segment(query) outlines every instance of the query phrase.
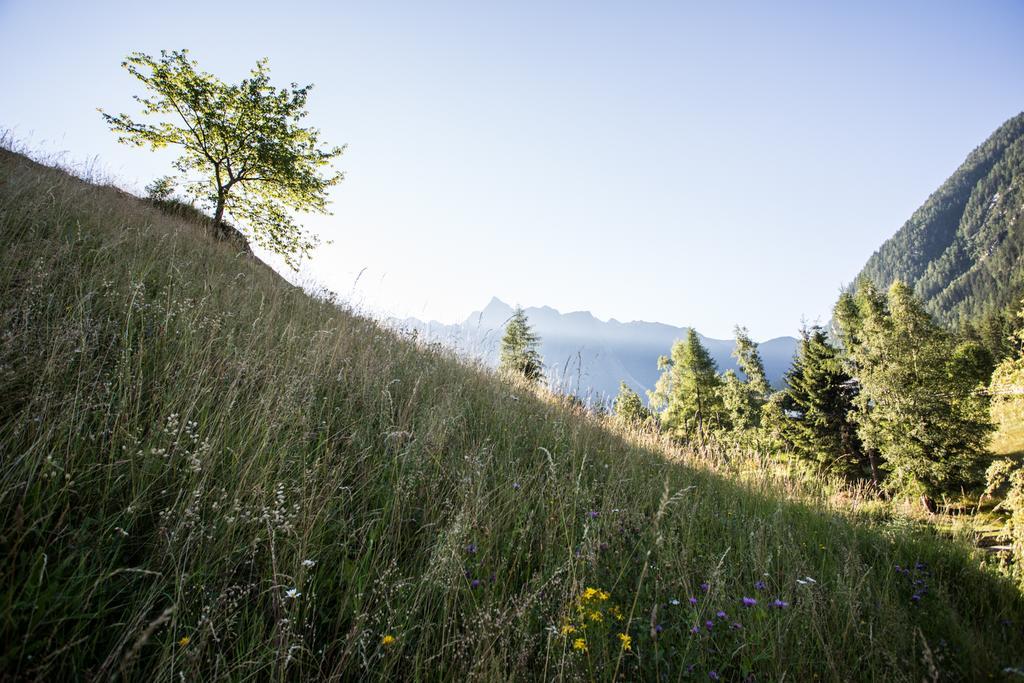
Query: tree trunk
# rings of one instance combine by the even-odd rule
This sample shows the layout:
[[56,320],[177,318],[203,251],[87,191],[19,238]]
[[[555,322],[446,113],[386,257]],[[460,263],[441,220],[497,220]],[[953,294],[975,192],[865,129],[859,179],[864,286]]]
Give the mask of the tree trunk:
[[213,222],[213,229],[214,235],[218,238],[224,238],[223,221],[223,216],[225,208],[225,194],[221,193],[218,197]]
[[867,454],[870,466],[872,476],[872,480],[876,488],[880,488],[880,479],[876,455],[874,450],[868,450]]
[[921,501],[926,510],[931,514],[935,514],[937,511],[937,506],[933,498],[926,494],[921,496]]

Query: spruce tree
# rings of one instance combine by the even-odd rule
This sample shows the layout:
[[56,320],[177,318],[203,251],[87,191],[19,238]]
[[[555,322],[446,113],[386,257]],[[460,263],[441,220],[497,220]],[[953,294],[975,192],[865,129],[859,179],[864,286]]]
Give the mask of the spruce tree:
[[849,417],[857,391],[855,382],[843,367],[840,351],[829,343],[825,330],[818,325],[801,331],[801,340],[792,366],[786,377],[787,409],[792,412],[783,423],[788,441],[796,455],[825,469],[836,471],[850,478],[870,477],[878,484],[880,479],[878,464],[873,456],[864,452],[854,424]]
[[543,378],[543,361],[539,351],[540,338],[532,331],[527,316],[521,307],[517,306],[506,327],[502,341],[499,371],[505,374],[522,377],[531,383],[535,383]]

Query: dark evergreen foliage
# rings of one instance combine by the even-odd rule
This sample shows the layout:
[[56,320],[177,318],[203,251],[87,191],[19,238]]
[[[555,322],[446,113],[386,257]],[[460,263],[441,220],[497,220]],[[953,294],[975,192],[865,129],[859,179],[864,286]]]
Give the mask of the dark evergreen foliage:
[[[945,325],[956,328],[969,324],[998,325],[1001,319],[1013,320],[1003,312],[1016,305],[1024,291],[1024,124],[1023,112],[1006,122],[987,140],[970,154],[960,167],[869,260],[861,273],[883,290],[897,280],[907,283],[924,303],[926,310]],[[987,347],[998,355],[1007,352],[1000,342],[989,339]]]

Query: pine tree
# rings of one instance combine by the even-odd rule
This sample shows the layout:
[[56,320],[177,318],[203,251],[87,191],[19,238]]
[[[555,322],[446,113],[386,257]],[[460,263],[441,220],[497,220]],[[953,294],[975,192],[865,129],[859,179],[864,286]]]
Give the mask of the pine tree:
[[543,378],[543,361],[539,352],[540,339],[531,329],[526,315],[522,308],[517,306],[506,327],[502,341],[499,371],[505,374],[522,377],[531,383],[535,383]]
[[991,431],[987,397],[980,391],[970,365],[970,354],[958,354],[954,338],[934,322],[906,285],[897,280],[883,300],[871,286],[863,284],[855,294],[842,297],[834,313],[853,373],[861,385],[851,414],[865,449],[878,451],[884,457],[888,489],[920,491],[927,506],[933,508],[931,496],[975,481],[977,460],[986,453],[986,442]]
[[717,371],[717,366],[706,349],[701,343],[695,330],[690,327],[686,339],[675,343],[671,351],[671,358],[661,357],[658,364],[662,374],[650,396],[652,409],[661,410],[661,422],[679,438],[685,441],[696,439],[703,447],[710,432],[721,430],[727,426],[725,409],[721,393],[722,380]]
[[613,404],[614,415],[622,422],[631,426],[639,426],[648,420],[651,416],[650,412],[638,394],[623,381],[620,385],[619,392]]

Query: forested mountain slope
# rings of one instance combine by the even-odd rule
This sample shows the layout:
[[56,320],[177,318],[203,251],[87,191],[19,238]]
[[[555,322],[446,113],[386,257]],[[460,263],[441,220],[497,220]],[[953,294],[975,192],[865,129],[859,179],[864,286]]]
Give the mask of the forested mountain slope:
[[955,327],[976,322],[1019,301],[1024,290],[1024,118],[1024,112],[1007,121],[970,155],[956,171],[868,261],[861,273],[885,288],[897,279],[907,282],[924,301],[929,311],[941,321]]

